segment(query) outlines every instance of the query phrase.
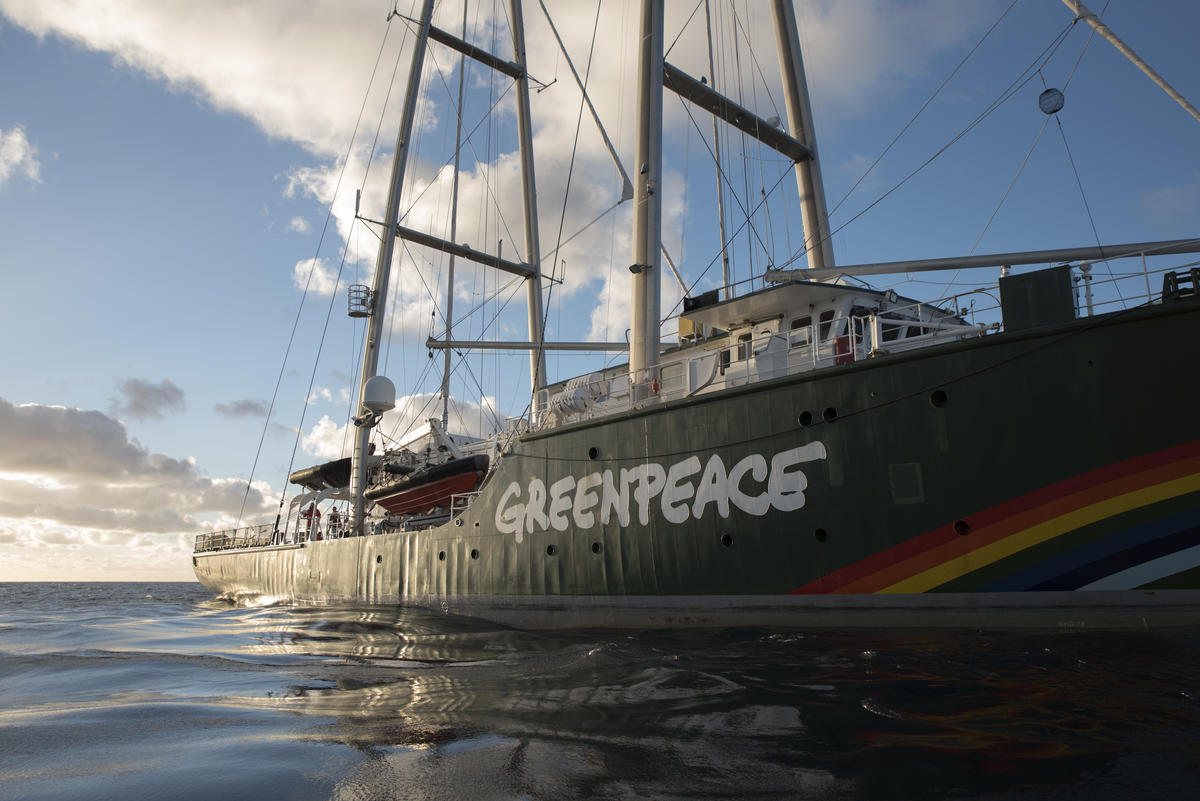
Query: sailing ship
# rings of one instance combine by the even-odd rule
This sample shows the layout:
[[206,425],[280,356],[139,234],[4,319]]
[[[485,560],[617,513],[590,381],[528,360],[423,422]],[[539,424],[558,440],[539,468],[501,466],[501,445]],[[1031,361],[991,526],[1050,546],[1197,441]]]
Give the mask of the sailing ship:
[[[198,536],[192,562],[198,579],[217,594],[307,603],[407,604],[528,626],[789,624],[1138,625],[1195,621],[1200,605],[1200,382],[1200,274],[1195,267],[1149,269],[1146,258],[1200,252],[1200,238],[843,267],[834,264],[792,3],[771,3],[787,105],[786,127],[762,118],[664,61],[662,1],[642,2],[629,362],[557,382],[547,382],[541,290],[527,76],[519,0],[510,2],[514,59],[505,60],[431,24],[433,1],[423,0],[387,205],[373,286],[351,288],[351,312],[368,320],[353,455],[291,474],[301,488],[282,522]],[[527,286],[529,342],[503,344],[530,350],[531,412],[490,438],[451,435],[436,417],[398,447],[375,454],[369,432],[394,404],[394,387],[377,370],[394,242],[398,237],[522,276]],[[809,268],[768,271],[762,288],[741,295],[715,290],[684,299],[678,345],[660,343],[662,100],[664,87],[796,162]],[[398,215],[422,62],[430,38],[508,75],[515,83],[525,202],[525,262],[514,262],[402,227]],[[1001,322],[975,325],[965,304],[925,302],[867,285],[863,276],[983,267],[998,267]],[[1141,261],[1146,287],[1144,302],[1114,311],[1094,310],[1092,263],[1117,259]],[[331,500],[350,504],[346,525],[320,531],[310,511]],[[429,347],[466,347],[448,338]],[[1017,265],[1051,265],[1016,274]]]

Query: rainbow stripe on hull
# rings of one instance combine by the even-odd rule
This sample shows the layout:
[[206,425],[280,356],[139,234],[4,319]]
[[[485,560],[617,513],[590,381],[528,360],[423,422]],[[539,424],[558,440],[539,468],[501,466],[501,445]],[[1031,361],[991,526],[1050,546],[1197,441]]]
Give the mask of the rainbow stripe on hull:
[[1200,586],[1200,440],[1119,462],[1058,482],[954,521],[847,566],[791,591],[795,594],[833,594],[1170,589],[1188,589]]

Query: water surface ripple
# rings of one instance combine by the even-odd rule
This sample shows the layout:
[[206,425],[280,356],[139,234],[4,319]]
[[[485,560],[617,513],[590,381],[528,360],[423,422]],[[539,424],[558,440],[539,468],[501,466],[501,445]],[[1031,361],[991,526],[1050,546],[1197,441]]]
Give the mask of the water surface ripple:
[[16,799],[666,799],[1193,798],[1200,779],[1200,630],[1103,633],[869,630],[833,631],[522,632],[476,621],[382,607],[238,608],[214,600],[197,584],[10,584],[0,584],[0,797]]

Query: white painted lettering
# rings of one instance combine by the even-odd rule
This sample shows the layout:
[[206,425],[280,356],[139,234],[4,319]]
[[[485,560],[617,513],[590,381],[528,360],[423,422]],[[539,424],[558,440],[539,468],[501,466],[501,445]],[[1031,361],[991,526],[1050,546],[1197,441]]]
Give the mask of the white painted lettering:
[[[621,528],[631,524],[631,500],[637,503],[638,523],[648,526],[656,498],[664,520],[678,526],[689,518],[702,519],[711,503],[722,518],[729,517],[731,504],[749,515],[762,516],[772,509],[786,513],[805,507],[808,479],[801,464],[828,458],[824,444],[818,441],[773,454],[769,460],[762,454],[749,454],[727,470],[720,455],[712,453],[702,467],[701,457],[694,455],[666,467],[652,461],[630,468],[592,472],[579,479],[569,475],[557,479],[547,488],[542,478],[531,478],[527,486],[528,496],[522,503],[520,483],[512,482],[501,493],[494,520],[496,530],[522,541],[525,534],[550,530],[565,532],[573,525],[578,530],[591,529],[598,522],[607,526],[614,517]],[[743,485],[748,477],[764,489],[753,495]],[[700,474],[696,483],[686,479]]]
[[595,514],[589,510],[597,504],[599,499],[595,492],[596,488],[601,486],[603,480],[599,472],[594,472],[579,480],[576,488],[572,513],[573,520],[576,527],[584,529],[590,528],[594,525]]
[[650,503],[662,490],[666,481],[666,470],[658,463],[645,463],[630,470],[622,469],[622,483],[626,484],[636,481],[637,485],[633,491],[633,498],[638,503],[639,522],[643,527],[649,524]]
[[806,474],[801,469],[789,470],[799,464],[825,458],[826,454],[823,444],[819,441],[775,454],[772,459],[768,490],[771,506],[780,511],[793,511],[805,505],[804,491],[808,484]]
[[695,493],[695,497],[692,509],[692,516],[697,519],[703,518],[707,504],[715,502],[717,506],[717,510],[722,518],[729,518],[729,499],[728,478],[723,461],[719,455],[713,454],[706,464]]
[[701,463],[698,456],[692,456],[687,459],[672,465],[667,473],[666,485],[662,493],[662,514],[670,523],[679,524],[687,520],[690,514],[690,509],[687,502],[693,495],[695,491],[694,485],[690,481],[680,485],[681,480],[698,472],[701,468]]
[[770,506],[771,501],[769,492],[764,492],[757,496],[749,496],[742,491],[741,484],[743,477],[749,472],[754,480],[760,482],[767,479],[769,471],[766,459],[760,454],[753,454],[742,459],[729,471],[728,478],[729,499],[733,504],[746,513],[756,516],[761,516],[766,513]]
[[[613,470],[605,470],[603,474],[603,483],[601,497],[601,505],[600,520],[603,525],[607,525],[611,518],[611,513],[616,510],[618,523],[622,527],[628,526],[630,518],[629,504],[630,496],[627,483],[622,475],[619,481],[614,480]],[[626,471],[622,470],[622,474]]]
[[549,520],[551,527],[560,532],[567,530],[568,522],[565,513],[572,509],[572,499],[565,495],[575,487],[576,482],[574,477],[568,475],[552,484],[549,489],[550,502],[549,507]]
[[544,531],[550,526],[544,507],[546,499],[546,491],[545,486],[541,479],[535,478],[529,482],[529,499],[526,505],[524,529],[526,533],[533,534],[535,522],[539,529]]
[[510,502],[520,495],[520,484],[512,481],[501,496],[494,520],[496,530],[503,534],[514,534],[520,543],[523,538],[522,530],[524,525],[525,509],[524,503],[517,503],[509,506]]

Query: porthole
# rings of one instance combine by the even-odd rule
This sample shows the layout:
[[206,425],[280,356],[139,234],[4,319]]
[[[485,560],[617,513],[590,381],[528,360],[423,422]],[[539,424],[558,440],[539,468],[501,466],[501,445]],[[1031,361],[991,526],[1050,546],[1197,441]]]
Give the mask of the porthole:
[[471,559],[476,560],[479,558],[479,549],[472,549],[470,553]]
[[555,545],[552,544],[547,546],[546,550],[547,556],[555,556],[557,552],[557,549]]
[[591,550],[593,554],[600,554],[602,551],[602,545],[598,542],[593,542],[591,545]]
[[382,559],[382,555],[377,555],[375,559],[375,560],[377,564],[381,564],[383,560]]
[[456,527],[460,527],[463,525],[463,521],[461,517],[457,518],[455,518],[454,523]]
[[939,408],[944,407],[948,401],[948,397],[945,391],[939,389],[932,392],[930,396],[930,402],[934,407]]
[[828,538],[828,532],[823,528],[816,528],[813,533],[814,538],[819,542],[822,543],[826,542]]
[[445,551],[440,551],[438,555],[439,562],[440,561],[445,561],[446,557],[446,555]]
[[836,408],[832,407],[828,407],[823,410],[822,415],[825,422],[830,423],[835,422],[838,416]]
[[811,425],[813,421],[812,413],[808,411],[804,411],[798,416],[797,421],[800,426],[805,427]]
[[723,546],[728,548],[732,546],[733,542],[733,538],[730,534],[726,533],[721,536],[720,541]]
[[589,460],[596,460],[599,456],[599,449],[593,446],[588,449],[587,453]]
[[963,536],[967,535],[971,529],[969,523],[963,519],[958,519],[953,524],[953,528],[956,534]]

